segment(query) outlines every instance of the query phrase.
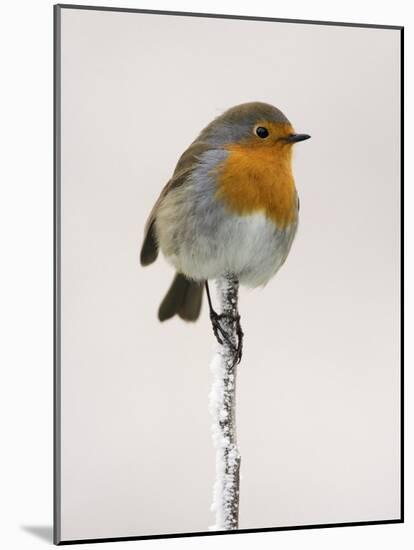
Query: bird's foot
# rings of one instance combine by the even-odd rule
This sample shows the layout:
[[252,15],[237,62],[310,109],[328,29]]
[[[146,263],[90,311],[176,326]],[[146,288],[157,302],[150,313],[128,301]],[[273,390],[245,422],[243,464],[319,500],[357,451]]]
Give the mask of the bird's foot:
[[[244,334],[240,322],[240,315],[235,316],[231,314],[217,314],[214,310],[210,310],[210,317],[214,334],[219,344],[222,345],[226,344],[230,349],[234,358],[232,369],[241,362],[243,347],[243,338]],[[227,325],[234,323],[236,324],[235,329],[237,340],[237,344],[235,345],[231,336],[231,332],[223,326],[223,320],[227,319]]]

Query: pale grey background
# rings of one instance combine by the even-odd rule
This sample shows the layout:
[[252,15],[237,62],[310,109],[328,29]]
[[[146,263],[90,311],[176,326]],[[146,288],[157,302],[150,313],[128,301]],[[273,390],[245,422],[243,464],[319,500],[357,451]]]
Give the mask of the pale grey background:
[[189,326],[178,320],[161,325],[155,317],[158,304],[174,273],[163,260],[143,270],[137,260],[146,216],[181,153],[206,123],[229,106],[251,100],[269,101],[282,109],[300,132],[312,133],[312,140],[296,146],[295,173],[301,200],[300,230],[286,265],[264,290],[242,291],[240,305],[246,337],[238,391],[239,436],[242,459],[241,529],[399,518],[399,382],[399,31],[119,13],[63,9],[62,20],[62,539],[139,535],[207,530],[215,521],[209,509],[215,470],[207,401],[211,380],[209,363],[214,343],[205,308],[200,322]]

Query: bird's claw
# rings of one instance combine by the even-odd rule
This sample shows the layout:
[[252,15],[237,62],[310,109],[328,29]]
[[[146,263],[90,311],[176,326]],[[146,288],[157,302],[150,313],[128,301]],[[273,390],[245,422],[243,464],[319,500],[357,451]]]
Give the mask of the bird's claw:
[[[240,322],[240,315],[234,316],[230,314],[217,314],[214,310],[210,310],[210,317],[212,324],[214,334],[219,344],[222,345],[226,343],[231,350],[234,357],[234,361],[232,367],[232,369],[241,362],[243,347],[243,338],[244,334]],[[231,336],[223,326],[221,321],[225,318],[230,319],[231,322],[235,322],[236,324],[237,346],[233,342]]]

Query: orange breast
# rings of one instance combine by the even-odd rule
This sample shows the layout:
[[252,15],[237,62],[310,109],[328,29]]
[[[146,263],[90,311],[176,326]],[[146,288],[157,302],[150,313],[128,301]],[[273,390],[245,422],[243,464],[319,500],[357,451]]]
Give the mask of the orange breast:
[[223,200],[231,211],[238,214],[250,214],[261,211],[279,227],[284,228],[294,220],[297,214],[296,195],[295,186],[291,166],[292,149],[288,146],[276,145],[270,146],[264,146],[241,145],[228,146],[229,155],[225,162],[219,167],[217,176],[218,188],[216,194],[217,198]]

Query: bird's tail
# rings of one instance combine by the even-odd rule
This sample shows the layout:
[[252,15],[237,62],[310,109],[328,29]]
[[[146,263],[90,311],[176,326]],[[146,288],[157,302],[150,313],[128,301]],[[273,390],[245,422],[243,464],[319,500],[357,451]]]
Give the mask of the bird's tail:
[[199,316],[202,302],[203,284],[189,280],[183,274],[176,273],[172,283],[158,310],[158,317],[161,322],[171,318],[176,314],[185,321],[196,321]]

